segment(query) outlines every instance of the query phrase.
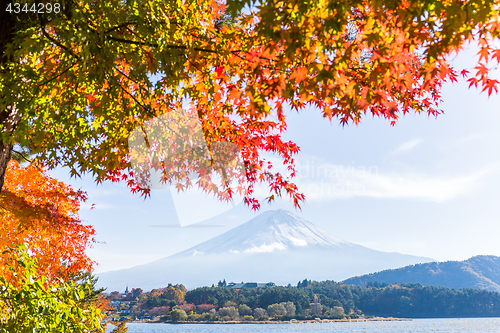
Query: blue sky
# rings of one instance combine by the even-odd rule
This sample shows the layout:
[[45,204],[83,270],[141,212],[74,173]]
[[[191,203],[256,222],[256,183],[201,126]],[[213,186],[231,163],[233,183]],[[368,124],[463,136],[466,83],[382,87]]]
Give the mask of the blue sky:
[[[308,199],[301,211],[296,211],[286,198],[270,205],[262,204],[262,210],[282,208],[289,209],[337,237],[378,250],[403,253],[429,257],[439,260],[464,260],[474,255],[485,254],[500,255],[500,245],[498,241],[500,208],[500,100],[498,96],[489,97],[475,89],[469,89],[463,80],[457,84],[447,84],[443,90],[443,108],[446,113],[436,118],[425,115],[406,115],[392,128],[386,120],[366,117],[359,126],[341,127],[336,121],[330,122],[322,117],[318,110],[305,110],[299,113],[289,113],[289,130],[284,137],[295,142],[302,148],[296,159],[300,175],[297,182]],[[208,200],[189,194],[178,197],[167,190],[155,190],[149,200],[131,194],[124,184],[96,185],[89,176],[81,180],[70,179],[66,170],[58,169],[51,172],[53,176],[88,192],[90,201],[80,210],[83,221],[96,226],[98,243],[89,252],[90,256],[100,263],[97,272],[130,267],[164,257],[188,248],[219,234],[256,215],[245,208],[220,207]],[[224,211],[225,220],[212,219],[210,224],[223,224],[223,227],[193,228],[156,227],[160,225],[187,225]],[[474,48],[453,60],[456,68],[473,67]],[[96,210],[88,209],[91,203],[96,203]]]

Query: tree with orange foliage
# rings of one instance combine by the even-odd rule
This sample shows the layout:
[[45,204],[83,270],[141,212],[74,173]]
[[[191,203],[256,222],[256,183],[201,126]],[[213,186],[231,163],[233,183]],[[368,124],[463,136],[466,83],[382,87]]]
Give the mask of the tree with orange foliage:
[[[95,288],[96,278],[91,275],[93,263],[84,251],[94,243],[94,228],[83,224],[78,215],[81,204],[87,200],[86,194],[49,176],[45,170],[36,164],[22,165],[13,159],[9,164],[4,190],[0,194],[0,215],[3,231],[0,235],[0,327],[0,332],[23,332],[38,329],[42,331],[104,332],[105,328],[100,324],[105,312],[110,309],[108,299],[100,293],[104,290]],[[112,332],[127,332],[123,325]]]
[[[90,272],[94,263],[84,252],[95,242],[94,238],[95,230],[90,225],[84,225],[78,216],[81,203],[86,201],[87,197],[85,193],[61,182],[49,176],[43,168],[34,164],[22,165],[16,161],[12,160],[6,173],[6,179],[3,190],[0,194],[0,215],[3,231],[0,235],[0,248],[1,252],[11,245],[24,244],[37,261],[40,273],[50,279],[66,278],[73,274],[84,271]],[[0,256],[0,269],[3,276],[10,273],[5,267],[6,256]]]
[[[175,300],[177,304],[181,304],[184,302],[185,290],[184,288],[184,291],[181,287],[173,286],[169,286],[165,292],[166,299],[173,300]],[[182,286],[183,288],[183,285],[179,285]]]

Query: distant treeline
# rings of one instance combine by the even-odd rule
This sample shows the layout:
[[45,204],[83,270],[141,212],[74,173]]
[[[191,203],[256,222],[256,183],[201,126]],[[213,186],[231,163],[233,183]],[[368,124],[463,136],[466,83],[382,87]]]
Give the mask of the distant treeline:
[[[500,293],[475,289],[454,289],[437,286],[424,286],[418,283],[398,284],[389,285],[376,283],[365,286],[343,285],[333,281],[313,282],[307,279],[294,286],[276,286],[270,287],[234,289],[226,287],[221,283],[217,286],[197,288],[189,291],[177,286],[138,295],[136,308],[146,310],[161,307],[172,309],[178,308],[187,310],[191,309],[194,315],[213,308],[212,314],[217,315],[216,311],[224,310],[229,308],[244,309],[246,313],[251,314],[257,319],[255,309],[264,316],[273,317],[269,314],[262,311],[272,309],[273,316],[283,319],[303,319],[312,317],[329,318],[357,317],[361,314],[377,316],[417,318],[422,317],[500,317]],[[281,310],[281,303],[287,310]]]
[[500,293],[485,290],[464,288],[459,290],[438,286],[424,286],[419,283],[414,283],[387,285],[381,285],[375,283],[362,287],[355,287],[351,288],[354,298],[359,297],[355,303],[358,308],[365,313],[383,316],[422,318],[437,317],[500,317]]
[[270,288],[246,289],[237,290],[217,287],[203,287],[186,292],[186,301],[194,304],[203,303],[216,299],[219,306],[229,301],[254,307],[266,308],[269,304],[292,301],[295,305],[297,314],[304,314],[305,309],[309,309],[315,295],[319,298],[319,303],[325,308],[332,308],[336,306],[342,306],[346,314],[362,312],[367,315],[378,315],[398,317],[467,317],[500,316],[500,293],[476,289],[461,289],[457,290],[438,286],[424,286],[418,283],[398,284],[391,285],[374,283],[365,287],[348,285],[342,285],[333,281],[313,282],[304,280],[295,287],[284,287],[278,286]]

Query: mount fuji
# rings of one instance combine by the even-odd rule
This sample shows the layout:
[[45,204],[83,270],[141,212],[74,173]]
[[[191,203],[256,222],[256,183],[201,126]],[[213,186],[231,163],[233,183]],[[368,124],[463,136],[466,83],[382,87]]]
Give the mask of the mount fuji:
[[331,280],[340,281],[353,276],[414,264],[434,261],[433,259],[402,254],[394,252],[381,252],[345,241],[328,234],[313,224],[285,210],[266,211],[245,223],[211,239],[186,250],[162,259],[147,264],[121,270],[99,273],[98,286],[108,287],[108,291],[121,290],[126,286],[137,287],[147,290],[166,286],[170,283],[181,283],[190,288],[212,284],[223,279],[236,282],[244,281],[273,282],[279,285],[295,284],[305,278],[316,280]]

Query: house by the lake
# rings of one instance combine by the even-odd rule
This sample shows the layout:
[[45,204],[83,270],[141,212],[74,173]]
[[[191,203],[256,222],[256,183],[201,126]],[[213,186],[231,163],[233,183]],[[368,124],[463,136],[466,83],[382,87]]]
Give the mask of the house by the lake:
[[248,282],[234,283],[236,282],[229,282],[226,287],[229,288],[236,289],[255,288],[274,287],[275,285],[275,283],[271,282],[266,283]]

